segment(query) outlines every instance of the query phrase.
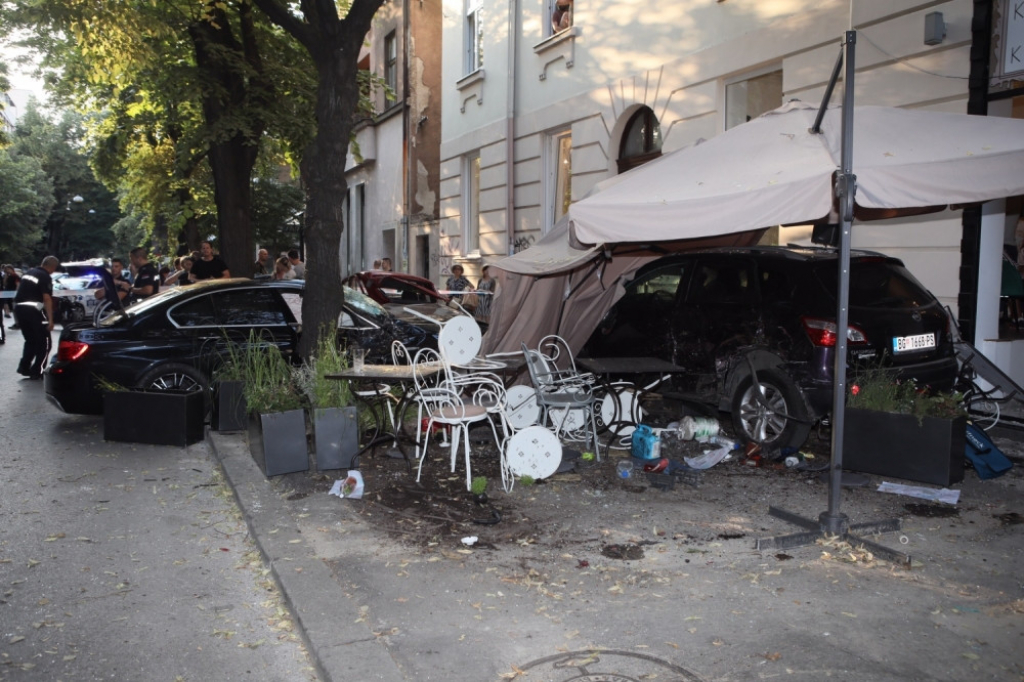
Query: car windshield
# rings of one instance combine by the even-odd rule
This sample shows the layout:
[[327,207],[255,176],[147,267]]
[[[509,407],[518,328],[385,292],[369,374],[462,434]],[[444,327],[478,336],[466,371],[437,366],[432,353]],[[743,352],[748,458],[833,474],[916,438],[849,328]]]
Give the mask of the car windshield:
[[[851,260],[849,302],[850,307],[903,308],[919,308],[932,302],[933,297],[907,269],[897,262],[876,258],[866,258]],[[835,262],[821,264],[816,270],[816,276],[826,291],[835,299],[837,291],[838,275]]]
[[387,313],[382,306],[368,296],[360,292],[354,290],[346,286],[343,289],[346,304],[355,310],[371,318],[378,323],[387,317]]

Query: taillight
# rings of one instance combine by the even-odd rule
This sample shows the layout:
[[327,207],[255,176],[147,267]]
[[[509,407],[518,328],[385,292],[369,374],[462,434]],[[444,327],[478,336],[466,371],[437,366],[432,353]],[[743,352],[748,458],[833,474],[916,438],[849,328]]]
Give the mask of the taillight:
[[[834,347],[837,340],[837,324],[833,321],[815,318],[803,317],[802,321],[805,331],[813,345],[821,347]],[[847,340],[849,345],[868,345],[868,340],[863,331],[853,325],[849,325],[847,331]]]
[[89,345],[85,343],[76,341],[60,341],[58,347],[58,360],[68,362],[75,361],[81,358],[89,349]]

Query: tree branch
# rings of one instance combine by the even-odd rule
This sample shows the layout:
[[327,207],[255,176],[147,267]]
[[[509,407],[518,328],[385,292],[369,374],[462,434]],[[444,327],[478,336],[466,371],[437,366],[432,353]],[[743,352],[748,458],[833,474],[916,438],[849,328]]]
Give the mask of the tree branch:
[[286,7],[276,0],[253,0],[254,4],[262,10],[270,20],[290,34],[312,53],[316,46],[315,34],[308,24],[304,23],[290,13]]

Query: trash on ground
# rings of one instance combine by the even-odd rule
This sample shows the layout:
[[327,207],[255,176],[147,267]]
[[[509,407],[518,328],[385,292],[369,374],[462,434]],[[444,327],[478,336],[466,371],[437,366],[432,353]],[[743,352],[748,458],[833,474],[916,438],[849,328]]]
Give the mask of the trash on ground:
[[731,448],[723,446],[716,449],[708,450],[702,454],[694,457],[684,457],[684,460],[690,468],[701,470],[708,469],[724,460],[728,457]]
[[364,482],[360,471],[356,470],[350,470],[346,478],[336,480],[332,486],[328,494],[337,496],[341,498],[361,499],[364,491]]
[[943,488],[937,489],[893,483],[885,481],[880,484],[876,491],[909,496],[928,500],[941,502],[954,505],[958,503],[959,497],[961,491]]
[[468,536],[461,539],[462,544],[469,546],[473,546],[478,542],[479,538],[476,536]]

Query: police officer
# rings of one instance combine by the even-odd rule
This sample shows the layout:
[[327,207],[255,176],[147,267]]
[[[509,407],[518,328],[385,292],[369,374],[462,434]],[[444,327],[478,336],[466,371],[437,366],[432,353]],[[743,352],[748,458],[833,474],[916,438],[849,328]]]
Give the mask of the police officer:
[[131,263],[135,271],[134,285],[129,290],[130,294],[137,299],[144,299],[159,292],[160,278],[156,266],[147,261],[145,248],[139,247],[132,250],[129,255]]
[[56,256],[46,256],[39,267],[31,269],[22,276],[14,301],[15,317],[24,337],[24,350],[17,372],[31,380],[41,379],[42,367],[50,346],[50,337],[54,324],[51,276],[61,263]]

